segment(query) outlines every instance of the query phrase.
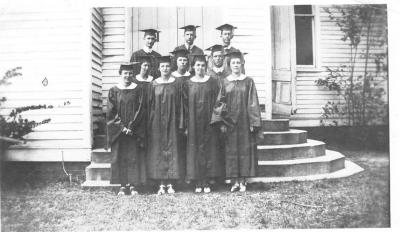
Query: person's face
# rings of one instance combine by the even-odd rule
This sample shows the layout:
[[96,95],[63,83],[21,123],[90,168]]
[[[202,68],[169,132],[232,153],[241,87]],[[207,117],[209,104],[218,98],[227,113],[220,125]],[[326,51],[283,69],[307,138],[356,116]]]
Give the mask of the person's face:
[[171,68],[170,67],[170,63],[168,62],[163,62],[165,63],[160,63],[159,66],[159,70],[161,74],[161,76],[168,76],[170,73]]
[[187,31],[184,33],[184,37],[185,41],[188,45],[192,45],[193,44],[196,37],[196,32],[194,31]]
[[133,79],[131,79],[133,75],[133,72],[130,70],[122,70],[120,76],[122,80],[122,81],[126,86],[130,84],[131,84],[131,80]]
[[225,45],[229,45],[231,41],[231,40],[233,37],[233,32],[230,30],[222,30],[221,32],[221,36],[223,44]]
[[230,61],[230,67],[232,71],[232,73],[239,74],[241,73],[241,59],[239,58],[232,58]]
[[153,35],[149,35],[149,34],[144,37],[145,46],[149,48],[152,48],[153,47],[156,40],[156,37]]
[[223,63],[224,58],[222,54],[222,51],[215,51],[212,56],[213,62],[216,67],[221,67]]
[[148,74],[149,68],[150,68],[150,64],[147,62],[143,62],[141,65],[141,72],[140,70],[141,74]]
[[206,63],[203,61],[197,60],[193,66],[193,68],[195,72],[195,74],[200,76],[204,76],[206,68]]
[[185,57],[178,57],[177,60],[177,68],[180,70],[185,70],[187,69],[188,59]]

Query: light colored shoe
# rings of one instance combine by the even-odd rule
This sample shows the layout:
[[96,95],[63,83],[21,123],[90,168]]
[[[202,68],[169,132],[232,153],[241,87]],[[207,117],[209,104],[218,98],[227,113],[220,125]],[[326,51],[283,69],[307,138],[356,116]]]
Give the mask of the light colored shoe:
[[130,190],[131,195],[138,195],[138,193],[135,189],[134,186],[131,186],[129,190]]
[[246,184],[240,183],[240,187],[239,191],[241,192],[245,192],[246,190]]
[[198,187],[195,188],[195,193],[201,193],[202,192],[202,188]]
[[121,187],[117,195],[118,196],[122,196],[126,195],[125,192],[125,187]]
[[231,192],[235,192],[235,191],[239,190],[240,187],[239,184],[235,183],[237,184],[232,185],[231,190]]
[[160,185],[160,187],[157,193],[158,195],[162,195],[166,193],[165,190],[165,185]]
[[174,194],[175,193],[175,189],[174,191],[172,184],[167,185],[168,189],[167,190],[168,194]]
[[210,193],[211,191],[210,187],[205,187],[204,189],[204,193]]

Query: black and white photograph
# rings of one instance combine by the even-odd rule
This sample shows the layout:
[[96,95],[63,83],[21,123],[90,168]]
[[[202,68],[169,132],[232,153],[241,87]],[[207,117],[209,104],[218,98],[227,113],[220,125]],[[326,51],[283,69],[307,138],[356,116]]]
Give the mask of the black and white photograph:
[[1,231],[114,231],[321,229],[377,228],[389,231],[399,227],[395,205],[399,192],[396,187],[396,149],[399,143],[397,101],[399,45],[400,4],[390,1],[342,0],[296,1],[147,1],[24,1],[4,0],[0,6],[0,89]]

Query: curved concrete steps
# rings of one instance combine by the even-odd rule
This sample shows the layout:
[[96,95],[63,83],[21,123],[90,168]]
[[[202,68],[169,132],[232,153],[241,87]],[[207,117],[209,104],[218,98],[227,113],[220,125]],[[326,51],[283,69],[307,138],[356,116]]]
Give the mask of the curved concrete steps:
[[260,145],[282,145],[306,143],[307,141],[307,131],[303,130],[290,129],[289,131],[265,131],[263,132],[264,138],[259,144]]
[[286,160],[307,158],[311,158],[325,155],[325,143],[319,141],[308,139],[306,143],[297,144],[279,145],[257,145],[258,159],[260,161]]

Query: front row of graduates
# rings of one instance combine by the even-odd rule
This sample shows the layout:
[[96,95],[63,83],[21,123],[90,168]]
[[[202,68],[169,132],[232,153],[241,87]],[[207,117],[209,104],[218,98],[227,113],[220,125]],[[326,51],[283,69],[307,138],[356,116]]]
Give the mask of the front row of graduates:
[[253,80],[242,73],[243,56],[239,51],[228,54],[228,64],[231,70],[231,74],[224,76],[212,70],[207,70],[207,62],[204,55],[195,55],[191,64],[194,74],[189,75],[179,62],[180,58],[184,58],[188,61],[187,54],[179,51],[175,53],[178,71],[171,72],[171,61],[169,56],[162,56],[158,58],[160,77],[156,78],[149,75],[150,60],[144,56],[140,59],[140,70],[133,80],[132,76],[133,70],[132,65],[121,65],[120,72],[121,83],[109,90],[107,121],[108,143],[111,147],[112,156],[111,173],[111,184],[122,184],[118,195],[137,194],[136,187],[150,179],[159,182],[158,194],[175,193],[174,186],[179,179],[196,183],[195,192],[211,192],[210,181],[220,178],[230,179],[232,184],[231,191],[246,191],[246,178],[256,176],[257,161],[256,150],[256,135],[260,134],[261,118],[256,88]]

